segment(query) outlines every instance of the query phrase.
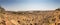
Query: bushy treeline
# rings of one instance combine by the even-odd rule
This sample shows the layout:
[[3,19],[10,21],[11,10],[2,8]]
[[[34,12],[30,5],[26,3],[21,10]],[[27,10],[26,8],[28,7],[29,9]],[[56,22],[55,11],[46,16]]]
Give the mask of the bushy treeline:
[[56,10],[60,11],[60,8],[56,9]]
[[0,6],[0,13],[5,11],[5,9]]

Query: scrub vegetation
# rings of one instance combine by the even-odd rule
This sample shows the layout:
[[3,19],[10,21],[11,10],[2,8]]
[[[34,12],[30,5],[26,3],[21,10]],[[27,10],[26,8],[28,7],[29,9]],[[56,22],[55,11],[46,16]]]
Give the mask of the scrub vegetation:
[[23,11],[25,12],[21,11],[17,12],[11,11],[5,11],[5,9],[1,7],[0,8],[0,25],[60,25],[60,8],[56,9],[57,10],[47,11],[32,11],[34,12],[28,11]]

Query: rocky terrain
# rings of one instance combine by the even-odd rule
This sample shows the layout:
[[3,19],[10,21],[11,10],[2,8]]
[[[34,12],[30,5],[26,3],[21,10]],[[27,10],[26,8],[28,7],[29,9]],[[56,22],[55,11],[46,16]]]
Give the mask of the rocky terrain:
[[0,25],[60,25],[60,9],[53,10],[49,11],[35,11],[31,12],[30,10],[30,12],[28,11],[22,12],[24,11],[18,12],[10,11],[6,11],[2,8],[0,6]]

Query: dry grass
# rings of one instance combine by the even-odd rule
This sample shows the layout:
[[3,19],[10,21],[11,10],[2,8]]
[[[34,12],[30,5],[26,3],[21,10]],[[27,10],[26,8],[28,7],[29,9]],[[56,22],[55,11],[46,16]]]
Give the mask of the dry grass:
[[7,12],[0,13],[0,25],[60,25],[60,11],[54,10],[56,11],[39,11],[27,12],[11,12],[5,11]]

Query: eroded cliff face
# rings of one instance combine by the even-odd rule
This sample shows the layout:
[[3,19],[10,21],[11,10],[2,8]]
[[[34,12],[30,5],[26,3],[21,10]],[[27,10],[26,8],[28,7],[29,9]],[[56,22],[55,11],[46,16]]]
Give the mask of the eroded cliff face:
[[14,12],[6,11],[2,13],[0,13],[0,25],[60,25],[60,11],[59,10],[55,10],[53,11],[39,11],[27,12]]

